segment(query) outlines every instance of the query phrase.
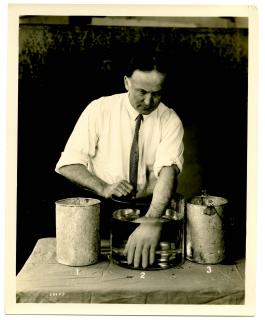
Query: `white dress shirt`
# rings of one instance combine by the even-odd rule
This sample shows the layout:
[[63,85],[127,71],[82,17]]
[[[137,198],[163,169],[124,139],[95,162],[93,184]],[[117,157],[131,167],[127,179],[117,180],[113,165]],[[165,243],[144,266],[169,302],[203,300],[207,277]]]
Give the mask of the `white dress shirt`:
[[[89,171],[107,183],[114,183],[124,179],[129,181],[129,166],[130,150],[135,128],[135,120],[139,113],[131,106],[127,92],[106,97],[102,97],[91,102],[82,113],[73,130],[62,153],[55,170],[59,173],[59,168],[66,165],[75,164],[82,164],[86,166]],[[139,134],[139,158],[137,196],[141,196],[151,194],[156,180],[162,167],[176,164],[181,171],[183,164],[183,153],[184,149],[182,140],[184,132],[181,121],[174,110],[170,109],[160,102],[158,108],[148,115],[144,115]]]

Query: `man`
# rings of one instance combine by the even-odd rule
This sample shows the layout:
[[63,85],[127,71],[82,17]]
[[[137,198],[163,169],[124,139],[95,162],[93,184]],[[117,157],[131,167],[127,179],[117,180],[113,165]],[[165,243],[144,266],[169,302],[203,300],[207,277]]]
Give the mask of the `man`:
[[128,264],[133,263],[135,268],[142,264],[143,269],[155,261],[155,249],[159,241],[161,225],[157,222],[157,218],[161,217],[176,189],[177,177],[182,168],[183,162],[183,126],[178,116],[173,110],[166,107],[161,101],[162,90],[166,79],[166,70],[164,62],[158,56],[142,53],[138,56],[134,56],[129,65],[124,81],[127,92],[97,99],[91,102],[81,115],[69,139],[56,167],[56,171],[70,180],[106,199],[113,197],[131,197],[140,198],[152,195],[152,200],[149,208],[145,216],[139,220],[140,224],[129,238],[125,250]]

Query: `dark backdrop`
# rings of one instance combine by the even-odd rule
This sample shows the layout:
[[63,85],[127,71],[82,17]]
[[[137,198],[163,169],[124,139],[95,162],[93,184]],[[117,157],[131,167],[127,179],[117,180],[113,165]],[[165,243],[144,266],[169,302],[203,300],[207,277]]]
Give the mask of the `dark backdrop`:
[[123,68],[133,45],[141,43],[154,46],[168,53],[172,61],[171,73],[164,102],[175,110],[182,119],[185,131],[185,164],[179,180],[179,191],[187,198],[200,193],[202,189],[207,189],[209,194],[226,197],[229,201],[229,215],[233,218],[231,226],[233,235],[230,240],[231,249],[238,255],[243,255],[245,248],[247,125],[247,58],[248,34],[247,29],[189,28],[117,27],[81,25],[77,17],[68,25],[20,25],[19,40],[19,91],[18,114],[17,245],[17,272],[19,271],[38,239],[42,237],[55,236],[55,210],[54,201],[64,197],[85,195],[83,191],[77,188],[54,172],[55,165],[79,115],[90,101],[101,96],[124,91],[123,80]]

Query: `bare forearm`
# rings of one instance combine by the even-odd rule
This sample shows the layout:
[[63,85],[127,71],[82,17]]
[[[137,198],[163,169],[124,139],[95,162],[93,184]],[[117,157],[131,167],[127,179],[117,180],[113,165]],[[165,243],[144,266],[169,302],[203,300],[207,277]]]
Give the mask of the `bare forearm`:
[[91,190],[95,192],[100,196],[104,196],[104,190],[106,187],[106,183],[102,180],[100,179],[96,176],[89,172],[85,166],[81,164],[73,164],[71,165],[67,165],[60,168],[59,171],[64,177],[83,188]]
[[105,198],[109,198],[113,195],[120,197],[125,196],[131,193],[133,187],[128,181],[122,180],[112,184],[109,184],[102,180],[98,177],[87,170],[85,166],[81,164],[74,164],[61,167],[59,171],[62,175],[71,181],[85,189],[92,191],[101,196]]
[[176,189],[177,185],[177,176],[179,172],[179,169],[175,166],[172,166],[168,167],[163,167],[160,172],[159,177],[155,186],[153,193],[152,201],[149,209],[146,215],[152,217],[160,217],[163,213],[172,197],[173,193]]

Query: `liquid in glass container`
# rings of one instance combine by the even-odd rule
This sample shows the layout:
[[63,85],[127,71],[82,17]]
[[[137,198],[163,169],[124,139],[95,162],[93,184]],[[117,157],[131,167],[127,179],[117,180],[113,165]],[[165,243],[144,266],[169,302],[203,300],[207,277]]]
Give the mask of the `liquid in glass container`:
[[[155,262],[144,270],[155,270],[166,269],[180,265],[184,262],[184,214],[171,209],[167,209],[162,217],[156,220],[155,223],[161,224],[161,230],[160,239],[155,252]],[[140,218],[140,210],[136,209],[119,209],[113,213],[112,218],[111,246],[112,258],[113,262],[127,268],[138,269],[142,269],[141,265],[137,268],[127,263],[127,258],[124,254],[124,250],[128,239],[132,232],[139,226],[141,222],[137,222],[137,219]],[[150,223],[154,223],[154,218],[151,218]],[[149,223],[147,218],[146,218],[144,223]]]

